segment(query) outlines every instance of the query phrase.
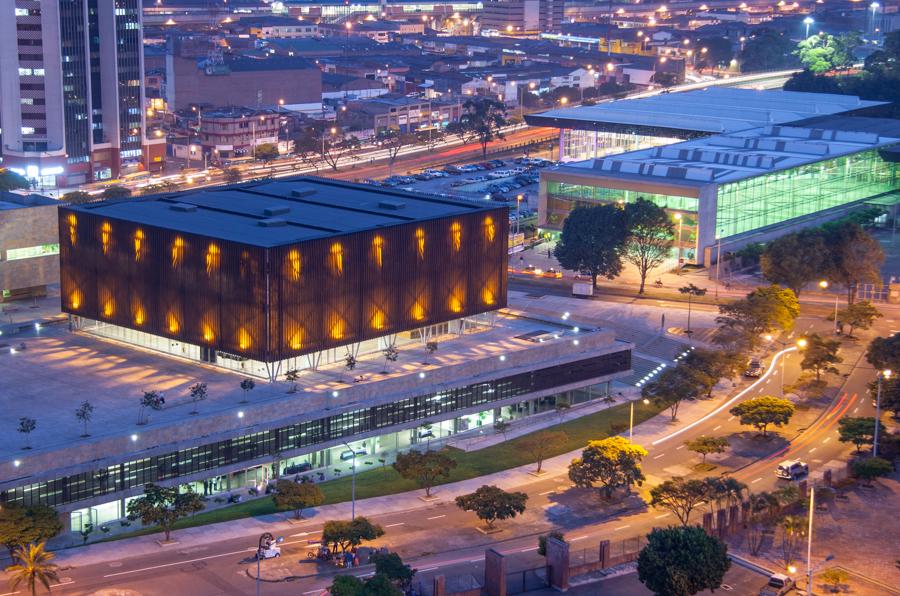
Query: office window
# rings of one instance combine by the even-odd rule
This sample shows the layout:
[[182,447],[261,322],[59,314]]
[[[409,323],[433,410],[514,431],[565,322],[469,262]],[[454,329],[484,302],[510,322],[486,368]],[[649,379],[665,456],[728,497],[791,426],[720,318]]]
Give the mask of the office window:
[[59,254],[59,243],[54,244],[49,244],[13,249],[6,250],[6,260],[9,261],[40,257]]

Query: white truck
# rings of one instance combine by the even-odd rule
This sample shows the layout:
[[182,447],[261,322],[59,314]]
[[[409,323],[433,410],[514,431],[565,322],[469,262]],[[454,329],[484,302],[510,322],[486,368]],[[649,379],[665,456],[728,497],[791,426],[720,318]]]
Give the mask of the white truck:
[[572,292],[573,296],[580,297],[592,297],[594,293],[593,290],[593,286],[591,282],[573,282]]

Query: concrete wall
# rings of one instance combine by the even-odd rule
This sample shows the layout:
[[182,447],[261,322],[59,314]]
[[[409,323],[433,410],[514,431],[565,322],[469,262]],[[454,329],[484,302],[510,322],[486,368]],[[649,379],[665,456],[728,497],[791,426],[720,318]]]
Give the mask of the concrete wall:
[[[0,209],[0,290],[9,290],[14,294],[16,290],[59,283],[59,259],[57,255],[52,255],[8,261],[6,252],[10,249],[23,248],[48,244],[58,244],[58,222],[56,205],[48,205],[10,209]],[[1,294],[0,302],[4,301]]]

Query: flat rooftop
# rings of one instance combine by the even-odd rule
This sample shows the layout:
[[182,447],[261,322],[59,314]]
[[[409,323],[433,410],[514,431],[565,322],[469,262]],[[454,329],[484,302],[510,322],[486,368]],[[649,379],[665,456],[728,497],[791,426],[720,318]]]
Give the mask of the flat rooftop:
[[[224,433],[238,435],[278,426],[285,420],[312,419],[425,393],[444,387],[460,386],[564,361],[583,359],[609,351],[630,350],[630,344],[616,341],[611,331],[594,327],[572,328],[579,323],[549,320],[507,310],[497,312],[496,318],[460,335],[453,333],[433,338],[440,342],[438,352],[428,355],[419,341],[398,346],[399,358],[386,369],[381,351],[360,355],[355,370],[348,372],[342,362],[301,371],[296,393],[289,382],[259,383],[246,395],[239,384],[244,375],[83,333],[68,333],[62,325],[43,327],[40,336],[0,345],[0,366],[4,371],[4,391],[0,391],[0,407],[10,424],[23,415],[37,420],[37,428],[29,437],[33,450],[25,451],[22,433],[0,433],[0,464],[20,458],[23,473],[35,473],[28,459],[51,461],[51,468],[85,464],[99,457],[123,460],[133,455],[107,448],[111,441],[125,441],[126,449],[148,449],[147,445],[165,447],[171,443]],[[161,411],[150,411],[149,425],[137,426],[140,397],[148,390],[162,391],[167,401]],[[73,413],[84,400],[95,406],[87,439],[80,436],[83,430]],[[208,399],[197,404],[198,415],[189,415],[194,408],[189,395],[190,386],[198,382],[207,383]],[[126,439],[134,432],[143,440],[132,446]],[[51,459],[64,449],[69,455],[63,460]]]
[[105,217],[257,246],[270,247],[407,223],[494,210],[496,205],[394,190],[379,189],[371,186],[311,177],[299,177],[270,181],[156,195],[135,199],[114,200],[70,207],[75,210]]
[[730,133],[769,125],[782,124],[817,116],[840,114],[885,105],[885,102],[863,100],[856,96],[845,95],[718,87],[710,87],[702,90],[666,93],[638,99],[625,99],[586,106],[557,109],[526,116],[526,121],[531,125],[583,130],[603,130],[611,125],[669,129],[683,132],[687,137],[702,133],[711,134]]
[[856,129],[814,128],[791,126],[770,126],[721,135],[700,138],[664,146],[629,152],[610,157],[573,162],[557,168],[554,173],[593,173],[603,177],[652,179],[695,186],[728,183],[865,151],[900,144],[900,128],[897,121],[857,117],[846,119],[857,121],[869,121],[866,127],[875,130],[887,131],[891,136]]
[[24,195],[12,192],[4,191],[0,193],[0,211],[18,209],[23,209],[32,207],[52,205],[58,205],[60,202],[51,198],[36,194],[30,194]]

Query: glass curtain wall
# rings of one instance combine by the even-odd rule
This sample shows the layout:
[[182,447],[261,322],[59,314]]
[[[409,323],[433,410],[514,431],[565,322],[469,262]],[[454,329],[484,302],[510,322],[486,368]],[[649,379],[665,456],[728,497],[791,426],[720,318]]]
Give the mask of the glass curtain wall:
[[654,146],[667,145],[679,142],[683,139],[625,133],[567,129],[562,132],[562,161],[572,161],[589,159],[622,153]]
[[[682,255],[686,262],[696,261],[696,251],[698,220],[697,214],[699,199],[685,196],[658,194],[588,185],[576,184],[550,180],[547,184],[547,204],[546,225],[552,229],[561,230],[564,220],[576,206],[586,206],[599,203],[615,203],[622,204],[634,202],[639,198],[651,201],[669,212],[677,234],[679,229],[678,222],[675,217],[676,213],[681,213],[680,244]],[[672,254],[678,253],[679,242],[675,243]]]
[[718,190],[717,215],[717,232],[719,237],[728,237],[872,197],[898,188],[895,164],[883,161],[875,149],[851,155],[723,185]]

